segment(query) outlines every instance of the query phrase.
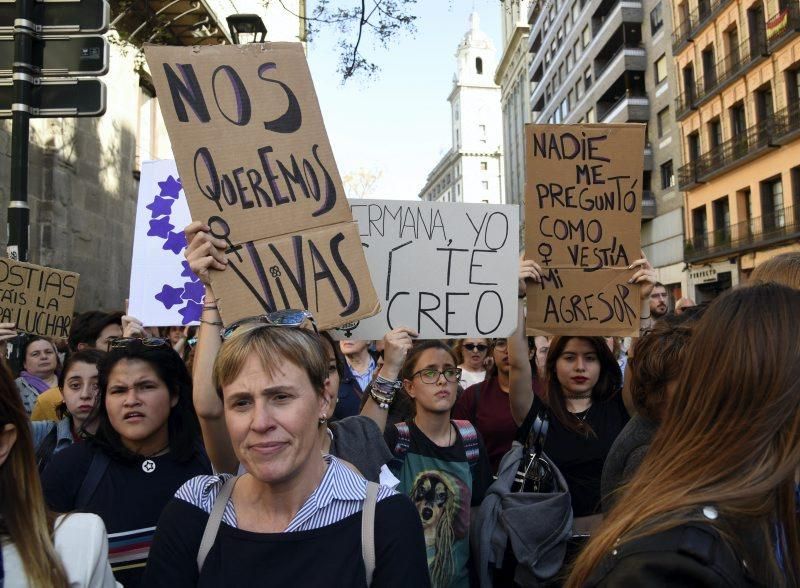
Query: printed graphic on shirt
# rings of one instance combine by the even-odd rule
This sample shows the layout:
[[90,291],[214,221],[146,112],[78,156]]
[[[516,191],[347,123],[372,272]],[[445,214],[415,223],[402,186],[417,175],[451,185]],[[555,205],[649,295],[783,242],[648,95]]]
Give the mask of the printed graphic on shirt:
[[468,462],[454,462],[408,453],[399,476],[401,483],[397,490],[410,496],[422,522],[432,583],[435,588],[454,586],[468,586],[467,562],[469,555],[469,540],[468,535],[470,511],[472,478]]

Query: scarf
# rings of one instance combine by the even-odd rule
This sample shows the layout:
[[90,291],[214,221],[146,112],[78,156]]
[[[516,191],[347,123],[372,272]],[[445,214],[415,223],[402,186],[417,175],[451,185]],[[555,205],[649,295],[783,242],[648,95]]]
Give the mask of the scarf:
[[38,393],[40,394],[52,387],[52,386],[45,381],[38,377],[33,375],[23,369],[20,373],[20,377],[24,379],[27,383],[37,390]]

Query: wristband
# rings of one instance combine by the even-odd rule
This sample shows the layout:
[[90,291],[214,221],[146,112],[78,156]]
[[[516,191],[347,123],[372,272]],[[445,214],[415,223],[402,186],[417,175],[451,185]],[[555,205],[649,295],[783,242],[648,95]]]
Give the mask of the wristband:
[[394,399],[394,393],[390,394],[386,394],[382,393],[378,390],[376,390],[376,386],[374,384],[369,387],[369,395],[378,406],[381,410],[388,410]]
[[210,304],[206,305],[204,304],[202,308],[205,310],[218,309],[218,306],[215,304]]
[[223,323],[220,321],[211,321],[205,320],[201,318],[200,321],[202,323],[215,326],[223,326]]
[[389,380],[378,375],[374,381],[374,385],[380,390],[388,394],[393,394],[402,387],[402,382],[399,380]]

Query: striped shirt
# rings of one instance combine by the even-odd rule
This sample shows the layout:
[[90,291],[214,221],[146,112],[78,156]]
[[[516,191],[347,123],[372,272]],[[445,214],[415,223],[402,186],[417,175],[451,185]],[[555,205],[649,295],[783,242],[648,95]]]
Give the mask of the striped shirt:
[[[293,532],[313,530],[335,523],[361,511],[366,494],[366,480],[346,466],[342,461],[330,455],[325,455],[324,459],[328,467],[319,485],[300,508],[284,532]],[[216,476],[198,476],[185,483],[176,493],[176,497],[197,507],[209,514],[213,510],[214,503],[225,482],[232,477],[229,473]],[[226,505],[223,517],[224,522],[234,528],[238,527],[233,501],[229,499]],[[397,493],[393,489],[380,485],[377,498],[378,502]]]
[[109,553],[108,554],[109,562],[115,574],[122,571],[137,569],[143,569],[146,565],[147,559],[152,542],[156,527],[148,527],[139,529],[117,533],[108,534]]

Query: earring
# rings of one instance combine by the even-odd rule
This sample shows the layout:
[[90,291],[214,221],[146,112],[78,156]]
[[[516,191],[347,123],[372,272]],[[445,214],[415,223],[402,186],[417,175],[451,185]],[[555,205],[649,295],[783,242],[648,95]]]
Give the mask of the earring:
[[324,412],[321,417],[317,420],[319,420],[319,425],[324,425],[327,423],[328,419],[326,414]]

